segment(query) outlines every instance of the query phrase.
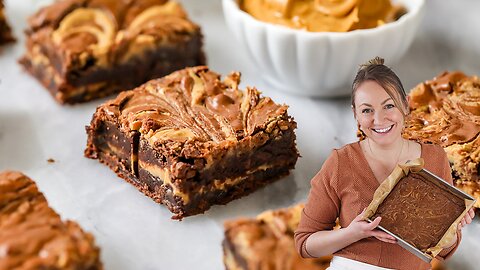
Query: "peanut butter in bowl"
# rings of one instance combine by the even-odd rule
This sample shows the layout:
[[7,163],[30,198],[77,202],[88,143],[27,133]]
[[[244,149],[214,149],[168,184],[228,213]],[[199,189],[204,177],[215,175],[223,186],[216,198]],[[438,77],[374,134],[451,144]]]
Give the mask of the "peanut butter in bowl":
[[266,22],[285,26],[296,29],[300,29],[312,32],[346,32],[358,29],[364,29],[373,28],[396,20],[407,12],[403,6],[394,4],[389,0],[239,0],[239,4],[240,8],[258,20]]

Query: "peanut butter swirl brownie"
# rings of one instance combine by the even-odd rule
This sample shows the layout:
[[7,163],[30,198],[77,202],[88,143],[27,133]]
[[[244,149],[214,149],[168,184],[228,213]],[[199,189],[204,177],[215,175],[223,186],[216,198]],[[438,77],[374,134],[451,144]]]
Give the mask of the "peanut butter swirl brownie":
[[35,183],[23,174],[16,172],[7,171],[0,173],[0,270],[27,270],[50,269],[75,270],[98,270],[103,269],[100,259],[99,250],[95,245],[93,236],[83,231],[75,222],[69,221],[63,222],[58,214],[50,208],[43,194],[39,192]]
[[427,143],[433,143],[441,145],[447,153],[450,161],[456,186],[477,198],[476,208],[480,208],[480,79],[476,76],[467,76],[460,72],[446,72],[433,79],[420,84],[413,89],[410,94],[410,107],[412,111],[410,115],[406,120],[406,127],[404,133],[404,137]]
[[211,71],[206,67],[195,67],[181,70],[160,79],[153,80],[133,90],[120,93],[116,99],[109,101],[97,108],[90,125],[87,129],[88,141],[85,155],[106,164],[120,176],[159,203],[165,204],[177,219],[203,212],[215,204],[225,204],[232,200],[243,196],[287,174],[294,166],[298,157],[295,141],[296,122],[287,114],[287,106],[274,103],[270,98],[261,96],[255,88],[249,88],[245,91],[239,91],[240,73],[233,73],[221,80],[219,75]]
[[29,27],[26,31],[27,39],[26,45],[27,51],[20,63],[47,88],[59,103],[73,103],[86,101],[135,87],[151,79],[163,76],[184,67],[204,64],[205,60],[202,48],[202,35],[199,27],[190,21],[182,7],[177,2],[164,0],[61,0],[40,10],[29,19]]
[[13,41],[14,41],[14,39],[12,35],[10,26],[8,25],[4,11],[4,7],[3,0],[0,0],[0,45]]
[[[425,253],[429,247],[433,247],[437,244],[457,218],[462,214],[465,209],[465,200],[453,194],[445,187],[436,185],[427,179],[423,175],[416,173],[411,173],[399,181],[385,199],[379,206],[375,214],[371,219],[373,220],[378,217],[382,217],[380,225]],[[430,191],[425,194],[425,190]]]
[[225,222],[225,238],[223,242],[224,262],[227,270],[261,270],[265,269],[288,270],[300,269],[311,270],[325,270],[330,264],[331,256],[327,256],[315,259],[302,259],[294,248],[294,241],[293,234],[298,225],[303,204],[300,204],[289,208],[265,212],[253,219],[239,219]]

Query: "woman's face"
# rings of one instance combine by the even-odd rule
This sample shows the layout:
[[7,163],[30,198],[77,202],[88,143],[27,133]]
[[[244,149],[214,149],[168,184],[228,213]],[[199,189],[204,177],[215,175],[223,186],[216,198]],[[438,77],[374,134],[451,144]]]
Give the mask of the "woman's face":
[[355,107],[354,111],[355,117],[366,136],[379,145],[388,145],[393,143],[400,138],[404,123],[404,118],[402,113],[396,106],[393,100],[383,88],[376,81],[365,81],[357,88],[354,101]]

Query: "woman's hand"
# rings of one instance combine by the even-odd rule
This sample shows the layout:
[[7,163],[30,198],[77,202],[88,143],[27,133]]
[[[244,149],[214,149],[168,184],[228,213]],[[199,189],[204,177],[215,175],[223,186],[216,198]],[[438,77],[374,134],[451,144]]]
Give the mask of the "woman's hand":
[[392,236],[382,231],[375,229],[379,224],[381,220],[381,217],[377,217],[373,222],[369,223],[366,221],[362,220],[365,209],[361,212],[350,224],[346,229],[350,231],[354,238],[358,241],[362,239],[370,237],[374,237],[381,241],[389,243],[397,243],[396,239]]
[[462,219],[458,225],[457,229],[460,230],[464,227],[472,222],[475,216],[475,211],[473,207],[472,207]]
[[[457,231],[461,231],[466,225],[471,223],[473,220],[475,216],[475,211],[472,207],[462,219],[457,226]],[[443,248],[449,248],[454,245],[457,241],[457,235],[455,235],[455,236],[449,243],[445,244],[445,247]]]

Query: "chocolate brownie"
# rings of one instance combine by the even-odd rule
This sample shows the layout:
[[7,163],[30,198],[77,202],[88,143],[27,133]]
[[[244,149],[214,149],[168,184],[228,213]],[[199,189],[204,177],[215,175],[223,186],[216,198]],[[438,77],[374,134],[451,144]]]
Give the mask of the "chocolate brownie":
[[120,93],[118,97],[98,107],[87,130],[88,140],[85,155],[106,164],[120,176],[159,203],[165,204],[175,214],[174,219],[201,213],[215,204],[223,204],[252,192],[279,178],[289,174],[289,170],[293,169],[298,157],[295,141],[296,122],[287,114],[287,106],[274,103],[270,98],[261,96],[255,88],[249,88],[245,91],[239,91],[240,73],[233,73],[221,80],[220,75],[211,71],[206,66],[182,69],[160,79],[153,80],[133,90]]
[[26,53],[19,62],[48,89],[59,103],[72,103],[83,102],[135,87],[151,79],[161,77],[184,67],[205,64],[205,58],[202,49],[202,36],[200,27],[190,21],[182,7],[177,2],[165,0],[61,0],[40,10],[29,18],[29,27],[26,31]]
[[383,227],[424,252],[430,247],[434,247],[447,231],[456,219],[462,214],[465,209],[465,200],[455,195],[444,187],[438,186],[420,174],[414,173],[410,173],[399,181],[385,199],[379,206],[372,220],[379,216],[383,217],[379,225]]
[[78,224],[72,221],[63,222],[58,214],[50,208],[43,194],[39,192],[35,183],[26,176],[18,172],[5,171],[0,173],[0,270],[54,269],[71,270],[98,270],[103,269],[99,253],[99,248],[95,245],[93,236],[83,231]]
[[294,248],[294,232],[298,225],[303,205],[300,204],[289,208],[272,211],[267,211],[252,219],[244,218],[225,222],[225,238],[222,244],[224,253],[224,263],[227,270],[235,270],[239,269],[246,270],[268,269],[287,270],[301,269],[312,270],[323,270],[328,268],[332,256],[326,256],[315,259],[302,259]]
[[14,41],[14,39],[11,32],[11,29],[6,20],[6,17],[4,11],[4,7],[3,0],[0,0],[0,45],[3,44],[13,41]]
[[426,143],[432,143],[440,145],[445,149],[451,165],[455,182],[455,186],[474,196],[477,200],[476,207],[480,207],[480,79],[476,76],[467,76],[460,72],[444,72],[433,79],[422,83],[415,87],[410,93],[410,106],[411,112],[406,121],[404,137]]

